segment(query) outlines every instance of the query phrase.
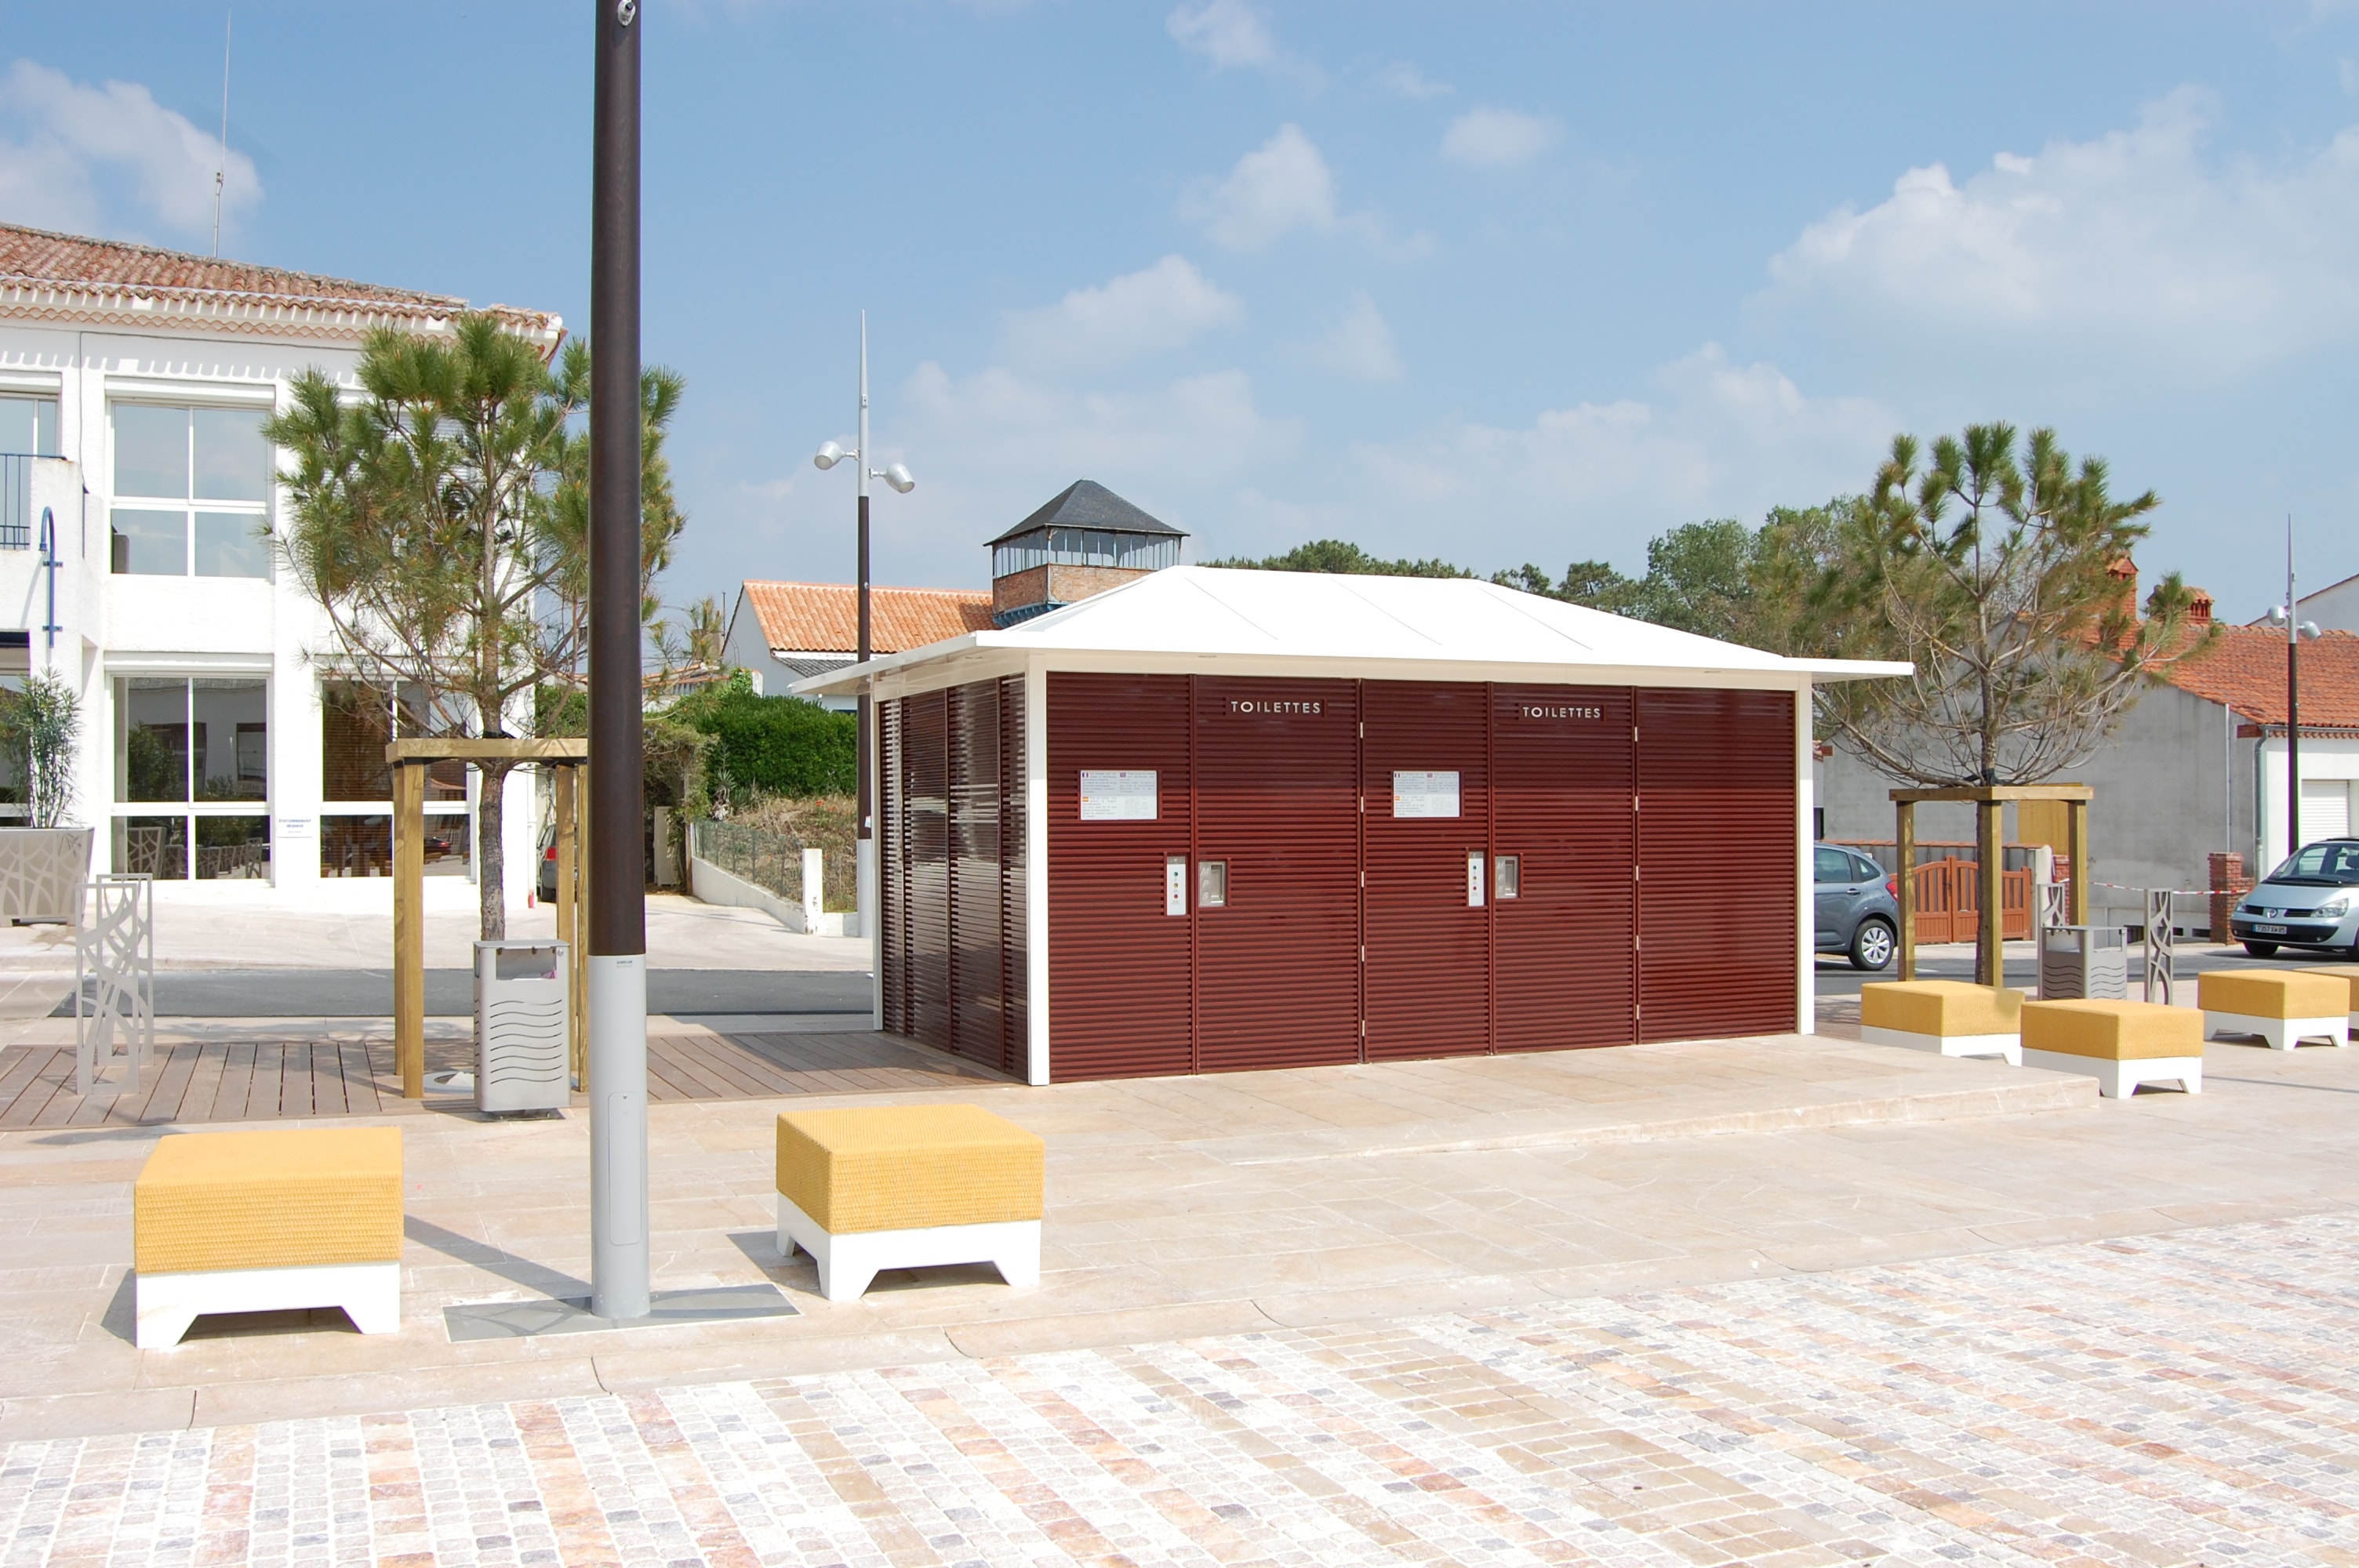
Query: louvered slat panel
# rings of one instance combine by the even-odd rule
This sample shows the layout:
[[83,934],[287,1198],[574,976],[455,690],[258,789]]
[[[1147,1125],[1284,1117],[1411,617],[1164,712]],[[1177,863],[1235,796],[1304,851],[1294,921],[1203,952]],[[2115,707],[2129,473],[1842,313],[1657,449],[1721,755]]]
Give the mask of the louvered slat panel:
[[[1186,677],[1053,672],[1048,677],[1048,756],[1050,1076],[1057,1081],[1181,1073],[1190,1069],[1190,921],[1165,914],[1165,857],[1189,852],[1188,701]],[[1081,821],[1078,776],[1084,770],[1154,770],[1158,777],[1157,821]]]
[[908,959],[909,929],[907,798],[904,779],[902,704],[897,697],[876,704],[875,715],[881,756],[876,781],[878,806],[875,827],[879,875],[880,925],[879,962],[885,1029],[903,1034],[909,1030]]
[[1646,1040],[1723,1037],[1790,1031],[1797,1022],[1797,821],[1794,695],[1785,692],[1642,689],[1637,695],[1640,881],[1638,897],[1640,1037]]
[[910,928],[909,962],[910,1037],[946,1049],[951,1045],[949,960],[950,944],[948,693],[939,690],[904,698],[905,786],[908,792]]
[[958,1054],[998,1065],[1003,1052],[1000,835],[999,806],[1000,761],[999,684],[996,680],[959,686],[949,692],[950,763],[951,1046]]
[[[1360,686],[1365,869],[1364,885],[1366,1058],[1379,1060],[1485,1053],[1489,1048],[1490,905],[1468,906],[1466,856],[1487,853],[1490,809],[1484,687],[1478,684],[1368,681]],[[1456,817],[1394,816],[1394,772],[1457,773],[1459,814]]]
[[1636,1038],[1633,869],[1636,860],[1632,694],[1626,688],[1502,686],[1494,688],[1495,853],[1519,858],[1521,888],[1518,897],[1495,903],[1498,1040],[1501,1051],[1626,1044]]
[[1196,855],[1229,864],[1227,908],[1197,911],[1198,1064],[1205,1071],[1351,1062],[1359,1055],[1357,744],[1355,687],[1348,681],[1197,678],[1195,682]]
[[1027,847],[1028,788],[1024,676],[1010,676],[1001,680],[999,703],[1001,927],[1004,956],[1003,1037],[998,1065],[1006,1072],[1021,1074],[1025,1069],[1028,1040],[1027,1000],[1028,994]]

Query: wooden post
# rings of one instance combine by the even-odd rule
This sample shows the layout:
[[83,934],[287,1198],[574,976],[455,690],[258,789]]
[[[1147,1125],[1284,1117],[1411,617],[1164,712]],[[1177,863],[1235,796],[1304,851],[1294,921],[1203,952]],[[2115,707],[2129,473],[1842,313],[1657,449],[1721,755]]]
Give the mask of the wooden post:
[[1899,979],[1904,982],[1915,979],[1914,948],[1916,945],[1915,803],[1903,801],[1896,803],[1897,873],[1896,878],[1898,915]]
[[425,764],[404,762],[392,769],[395,790],[393,823],[395,892],[395,1010],[397,1057],[405,1099],[422,1099],[424,1093],[423,1022],[424,1018],[423,803],[428,768]]
[[1986,798],[1976,801],[1979,918],[1977,930],[1976,982],[1995,988],[2004,988],[2003,835],[2004,801]]
[[2075,800],[2070,803],[2069,833],[2070,881],[2069,923],[2077,925],[2087,925],[2089,919],[2090,865],[2088,860],[2088,801]]
[[571,1076],[577,1085],[585,1087],[586,1064],[585,1006],[578,893],[578,765],[561,762],[555,766],[553,783],[555,880],[553,895],[558,939],[569,945],[569,1045]]

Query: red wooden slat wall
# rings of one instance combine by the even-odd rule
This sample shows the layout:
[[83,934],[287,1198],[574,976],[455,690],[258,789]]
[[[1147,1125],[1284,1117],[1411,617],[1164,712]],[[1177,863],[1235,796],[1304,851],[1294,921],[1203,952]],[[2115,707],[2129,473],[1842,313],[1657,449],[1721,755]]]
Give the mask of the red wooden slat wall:
[[1028,784],[1027,768],[1026,683],[1022,676],[1003,677],[999,685],[999,827],[1001,930],[1004,943],[1002,1037],[998,1065],[1005,1071],[1021,1075],[1026,1068],[1028,1042],[1028,912],[1026,880]]
[[966,684],[948,690],[951,942],[950,1033],[946,1040],[927,1042],[998,1065],[1004,1048],[1004,946],[1001,924],[1005,902],[1000,860],[1000,687],[996,681]]
[[1642,689],[1637,694],[1639,1038],[1651,1041],[1788,1032],[1795,1027],[1798,978],[1798,857],[1794,695],[1790,692]]
[[1360,1043],[1356,682],[1194,677],[1195,858],[1228,862],[1227,907],[1196,912],[1196,1065],[1201,1070],[1304,1065],[1357,1061]]
[[909,1014],[908,1033],[921,1042],[947,1047],[951,1038],[950,946],[949,691],[939,690],[903,698],[903,741],[908,876]]
[[[1491,806],[1485,687],[1480,685],[1369,681],[1361,684],[1362,788],[1364,804],[1364,883],[1366,1060],[1481,1054],[1491,1050],[1490,954],[1492,898],[1477,908],[1467,904],[1466,855],[1489,853]],[[1393,773],[1397,771],[1457,773],[1460,815],[1453,818],[1393,816]]]
[[[1187,677],[1052,672],[1047,676],[1050,1067],[1057,1081],[1182,1073],[1191,1070],[1190,920],[1165,914],[1165,857],[1189,854],[1189,700]],[[1151,822],[1080,821],[1079,776],[1082,770],[1154,770],[1158,775],[1158,820]]]
[[1522,892],[1495,906],[1498,1049],[1517,1050],[1626,1044],[1636,1039],[1636,964],[1634,938],[1636,838],[1632,694],[1628,689],[1502,685],[1494,688],[1495,854],[1520,857]]
[[881,757],[877,775],[878,816],[875,828],[879,869],[880,933],[879,975],[883,1003],[883,1028],[892,1033],[907,1034],[910,1027],[908,999],[908,883],[907,856],[907,803],[903,759],[901,699],[895,698],[876,704],[876,720]]

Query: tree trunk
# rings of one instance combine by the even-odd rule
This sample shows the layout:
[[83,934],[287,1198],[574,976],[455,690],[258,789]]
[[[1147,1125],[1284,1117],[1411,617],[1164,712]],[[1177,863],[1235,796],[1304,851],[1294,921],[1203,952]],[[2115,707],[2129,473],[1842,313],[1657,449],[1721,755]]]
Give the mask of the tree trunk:
[[506,940],[504,835],[504,806],[505,782],[513,764],[485,762],[480,765],[481,785],[479,799],[476,862],[479,891],[480,935],[484,941]]

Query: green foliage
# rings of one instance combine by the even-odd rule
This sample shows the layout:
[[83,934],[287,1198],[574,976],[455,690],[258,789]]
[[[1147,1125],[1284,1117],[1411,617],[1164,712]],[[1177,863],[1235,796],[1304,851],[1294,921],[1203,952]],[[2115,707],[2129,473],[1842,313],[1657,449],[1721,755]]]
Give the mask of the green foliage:
[[1333,539],[1310,541],[1285,553],[1263,558],[1230,557],[1203,563],[1210,567],[1286,571],[1440,578],[1469,578],[1474,574],[1438,558],[1386,560],[1371,555],[1355,544]]
[[747,673],[738,669],[727,680],[686,696],[666,711],[669,719],[715,739],[707,764],[714,790],[795,797],[851,795],[856,787],[857,721],[855,714],[833,712],[797,697],[755,695]]
[[1929,454],[1913,437],[1897,437],[1870,495],[1843,513],[1809,606],[1809,625],[1830,653],[1907,661],[1911,676],[1823,687],[1820,718],[1835,741],[1890,776],[1928,785],[2036,784],[2086,761],[2138,697],[2154,669],[2190,650],[2185,616],[2191,598],[2175,573],[2162,579],[2139,610],[2126,578],[2114,575],[2150,530],[2140,519],[2160,504],[2153,491],[2116,501],[2102,460],[2073,461],[2049,428],[2019,440],[2013,426],[1990,423],[1934,441]]
[[1806,604],[1816,585],[1833,535],[1835,518],[1849,503],[1840,500],[1818,508],[1773,510],[1758,530],[1729,518],[1679,526],[1649,541],[1646,576],[1632,579],[1602,560],[1574,561],[1559,582],[1533,563],[1495,574],[1493,582],[1695,633],[1779,653],[1799,652]]
[[81,731],[80,704],[71,686],[52,671],[43,671],[27,677],[20,689],[0,692],[0,745],[5,745],[24,785],[29,827],[54,827],[65,823],[71,802],[74,755]]
[[[367,337],[355,374],[363,395],[348,402],[337,377],[314,367],[293,378],[288,405],[264,427],[294,465],[283,478],[292,501],[281,550],[288,575],[326,613],[342,662],[358,680],[424,693],[435,733],[507,736],[518,706],[549,685],[581,685],[587,632],[589,436],[579,426],[590,398],[591,349],[577,338],[552,371],[536,345],[488,313],[461,312],[442,333],[379,330]],[[682,395],[678,375],[655,368],[641,375],[642,541],[639,590],[643,618],[654,612],[648,584],[666,561],[683,521],[672,496],[662,441]],[[500,783],[513,762],[484,762],[477,861],[483,936],[505,935]]]

